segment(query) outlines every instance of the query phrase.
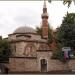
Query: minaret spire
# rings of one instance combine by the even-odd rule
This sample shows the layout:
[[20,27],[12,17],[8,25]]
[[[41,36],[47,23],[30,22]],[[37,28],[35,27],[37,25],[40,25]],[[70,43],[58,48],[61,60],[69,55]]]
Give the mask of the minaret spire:
[[46,1],[47,0],[44,0],[43,11],[43,13],[47,13]]
[[43,8],[46,8],[46,0],[44,0],[44,4]]
[[44,0],[43,12],[41,18],[42,16],[42,37],[46,39],[48,38],[48,16],[46,4],[46,0]]

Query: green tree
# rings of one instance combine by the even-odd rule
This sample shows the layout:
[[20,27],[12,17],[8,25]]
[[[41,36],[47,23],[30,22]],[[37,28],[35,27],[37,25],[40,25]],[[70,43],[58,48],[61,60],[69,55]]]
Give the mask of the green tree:
[[53,39],[52,32],[52,28],[51,30],[50,25],[48,25],[48,42],[49,44],[52,43],[52,37]]
[[75,5],[75,0],[63,0],[63,4],[65,5],[65,3],[66,5],[67,3],[69,8],[70,6],[73,1]]
[[61,25],[58,30],[57,33],[56,39],[57,39],[58,44],[59,44],[63,45],[61,47],[65,46],[70,47],[74,49],[75,47],[75,13],[67,13],[67,14],[64,18]]
[[42,36],[42,27],[36,27],[36,30],[37,34],[38,34]]
[[[73,1],[75,5],[75,0],[59,0],[59,1],[63,1],[64,6],[65,4],[69,4],[68,5],[69,8],[70,6]],[[48,2],[54,1],[52,0],[48,0]],[[57,0],[57,1],[58,1],[58,0]]]
[[7,39],[0,39],[0,62],[7,62],[9,58],[10,54],[10,50],[9,41],[8,43]]

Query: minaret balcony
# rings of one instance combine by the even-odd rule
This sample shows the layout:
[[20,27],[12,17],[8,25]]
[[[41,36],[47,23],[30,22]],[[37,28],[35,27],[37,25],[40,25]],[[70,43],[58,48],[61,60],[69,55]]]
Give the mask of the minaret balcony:
[[48,16],[49,18],[48,13],[44,13],[40,16],[43,18],[48,18]]

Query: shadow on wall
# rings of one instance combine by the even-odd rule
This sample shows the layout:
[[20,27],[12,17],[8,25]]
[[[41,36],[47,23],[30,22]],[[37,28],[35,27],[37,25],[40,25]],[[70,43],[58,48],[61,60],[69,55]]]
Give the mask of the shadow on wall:
[[0,63],[0,74],[8,74],[8,69],[4,64]]

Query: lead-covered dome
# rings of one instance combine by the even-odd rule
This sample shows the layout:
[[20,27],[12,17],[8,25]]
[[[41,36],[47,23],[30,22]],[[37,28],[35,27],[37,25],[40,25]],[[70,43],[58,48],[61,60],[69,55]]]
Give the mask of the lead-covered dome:
[[30,27],[24,26],[18,28],[13,32],[17,34],[26,33],[34,33],[32,34],[36,33],[36,30]]

